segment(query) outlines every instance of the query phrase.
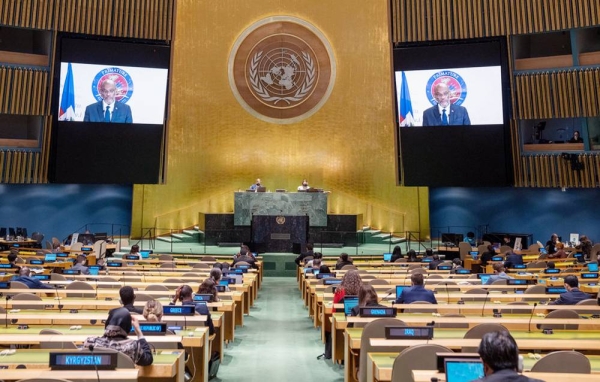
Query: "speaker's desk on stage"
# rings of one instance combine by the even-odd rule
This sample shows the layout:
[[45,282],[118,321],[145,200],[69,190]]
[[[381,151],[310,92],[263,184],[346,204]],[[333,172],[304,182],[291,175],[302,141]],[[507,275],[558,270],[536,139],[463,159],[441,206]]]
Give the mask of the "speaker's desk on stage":
[[[73,381],[97,381],[95,370],[75,371],[49,370],[49,352],[56,352],[61,350],[27,350],[19,349],[13,354],[0,357],[0,366],[9,367],[0,372],[0,377],[5,381],[15,381],[27,378],[63,378]],[[152,365],[146,366],[138,366],[132,369],[119,369],[112,371],[99,371],[100,380],[133,381],[151,381],[158,380],[163,381],[184,382],[184,351],[172,351],[157,351]],[[25,365],[27,369],[16,369],[16,365]]]

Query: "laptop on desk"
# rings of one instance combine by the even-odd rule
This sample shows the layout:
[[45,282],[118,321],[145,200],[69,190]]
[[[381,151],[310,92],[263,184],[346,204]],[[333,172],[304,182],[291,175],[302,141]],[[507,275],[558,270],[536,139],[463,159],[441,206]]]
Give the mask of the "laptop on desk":
[[449,358],[445,360],[445,368],[446,382],[470,382],[484,377],[484,370],[482,361],[477,359],[461,358]]
[[359,300],[358,301],[358,296],[345,296],[343,301],[344,305],[344,312],[346,316],[349,316],[353,307],[358,306]]

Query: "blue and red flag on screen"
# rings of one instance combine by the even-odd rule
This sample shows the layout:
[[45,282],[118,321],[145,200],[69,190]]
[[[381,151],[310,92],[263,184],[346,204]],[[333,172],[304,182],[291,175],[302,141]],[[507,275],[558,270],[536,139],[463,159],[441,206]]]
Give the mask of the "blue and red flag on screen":
[[404,70],[402,73],[402,81],[400,94],[399,107],[399,118],[400,126],[414,126],[415,122],[413,115],[413,112],[411,99],[408,84],[406,78]]
[[69,63],[67,73],[64,84],[63,89],[60,105],[59,115],[58,119],[64,121],[70,121],[74,120],[75,116],[75,103],[74,86],[73,73],[71,63]]

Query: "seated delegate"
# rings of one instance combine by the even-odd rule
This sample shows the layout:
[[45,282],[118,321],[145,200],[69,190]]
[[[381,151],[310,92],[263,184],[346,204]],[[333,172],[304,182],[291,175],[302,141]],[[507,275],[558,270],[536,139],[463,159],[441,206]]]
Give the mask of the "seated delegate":
[[508,276],[505,272],[504,264],[500,263],[494,263],[493,267],[494,271],[494,275],[490,276],[485,285],[490,285],[499,280],[504,280],[513,279],[513,277]]
[[428,302],[434,304],[438,304],[433,291],[425,289],[424,284],[423,274],[419,273],[415,274],[411,275],[411,287],[405,288],[399,296],[397,296],[395,303],[398,304],[408,304],[412,303],[416,301],[423,301]]
[[206,304],[195,303],[193,297],[193,291],[191,287],[187,285],[182,285],[177,288],[174,300],[169,305],[175,305],[179,301],[182,305],[189,306],[195,306],[195,311],[200,315],[206,315],[207,317],[205,324],[209,329],[209,334],[211,335],[215,333],[214,326],[211,317],[210,312]]
[[[91,345],[96,351],[100,348],[107,348],[116,350],[129,356],[137,365],[144,366],[153,364],[153,356],[149,345],[140,329],[139,324],[136,318],[131,316],[130,312],[124,308],[117,308],[110,311],[105,324],[105,331],[103,337],[88,337],[84,343],[84,349],[88,349]],[[128,337],[132,327],[133,327],[138,339],[131,339]]]
[[569,275],[564,278],[564,285],[567,291],[566,293],[562,293],[558,299],[549,303],[549,305],[574,305],[583,300],[592,298],[590,295],[579,290],[579,285],[577,276]]

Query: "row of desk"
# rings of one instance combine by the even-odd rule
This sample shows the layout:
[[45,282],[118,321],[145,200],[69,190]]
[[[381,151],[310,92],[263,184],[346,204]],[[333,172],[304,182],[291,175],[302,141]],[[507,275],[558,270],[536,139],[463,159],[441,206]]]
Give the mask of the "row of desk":
[[[589,354],[593,372],[600,372],[600,355],[600,334],[600,319],[591,318],[600,313],[600,306],[585,306],[584,318],[568,320],[562,319],[548,319],[543,316],[549,310],[573,309],[573,306],[533,306],[533,301],[558,299],[558,294],[516,294],[514,290],[528,287],[528,285],[484,286],[477,279],[435,279],[436,284],[426,285],[427,288],[437,290],[438,305],[425,304],[393,305],[399,309],[410,309],[435,310],[435,313],[399,313],[397,318],[412,326],[435,325],[434,338],[427,343],[440,345],[459,351],[464,347],[478,347],[480,340],[462,339],[469,328],[481,323],[500,323],[506,326],[515,338],[522,352],[548,352],[556,350],[574,349]],[[316,326],[321,328],[323,342],[326,332],[331,332],[333,352],[332,359],[334,363],[344,364],[346,382],[355,381],[355,371],[360,353],[362,328],[353,326],[362,326],[377,318],[347,317],[342,313],[333,313],[333,308],[342,309],[342,304],[332,305],[333,294],[311,276],[307,277],[299,271],[298,280],[303,300]],[[389,347],[389,352],[379,353],[369,353],[367,364],[367,381],[391,381],[393,362],[402,349],[427,342],[418,340],[390,340],[371,338],[371,345],[380,348]],[[366,270],[366,274],[389,281],[390,285],[374,285],[380,298],[395,299],[395,285],[410,285],[410,274],[400,267],[392,269],[372,259],[359,269]],[[579,325],[579,330],[556,330],[553,335],[544,334],[535,327],[539,324]],[[483,288],[491,291],[489,295],[468,295],[480,301],[467,301],[463,304],[455,303],[465,297],[464,291],[476,288]],[[417,371],[413,372],[414,381],[429,381],[431,377],[444,378],[435,371]],[[563,374],[527,373],[530,377],[541,378],[549,382],[565,380]],[[502,318],[493,318],[493,311],[511,311],[517,308],[525,309],[519,314],[503,314]],[[582,290],[597,295],[599,286],[595,285],[583,285]],[[529,273],[518,277],[537,282],[539,274]],[[548,285],[563,285],[562,280],[543,277]],[[582,375],[581,381],[600,380],[600,375]],[[536,361],[525,356],[525,369],[530,369]],[[474,285],[444,285],[445,282],[462,282],[474,282]],[[511,305],[507,303],[516,301],[529,302],[528,306]],[[443,317],[448,314],[460,314],[464,317]],[[451,328],[447,326],[466,326],[463,328]],[[445,273],[435,271],[430,274],[441,274]],[[391,305],[390,301],[383,304]],[[442,277],[457,277],[448,275]]]

